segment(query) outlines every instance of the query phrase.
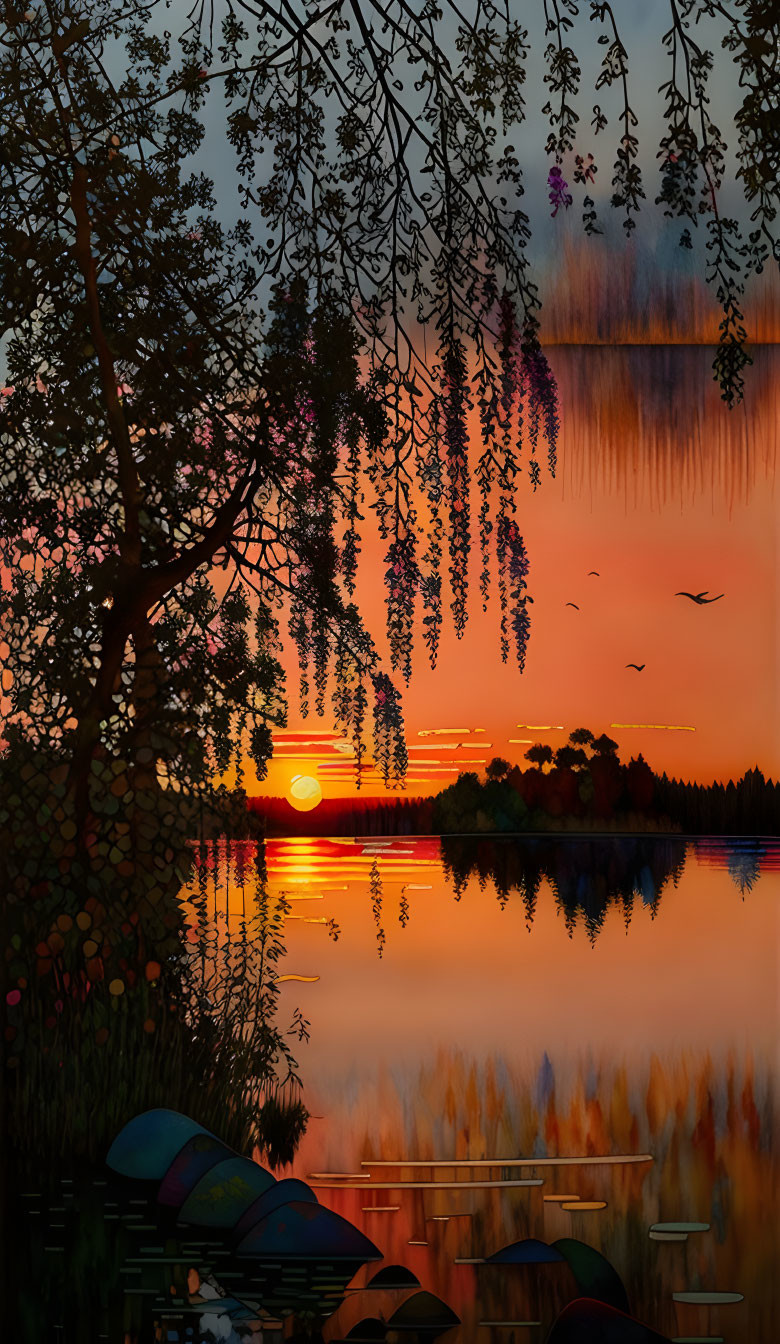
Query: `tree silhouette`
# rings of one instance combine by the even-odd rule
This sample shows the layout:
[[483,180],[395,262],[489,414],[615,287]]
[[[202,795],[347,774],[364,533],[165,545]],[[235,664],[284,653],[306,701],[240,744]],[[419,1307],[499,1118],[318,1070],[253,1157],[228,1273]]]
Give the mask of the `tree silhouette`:
[[[197,19],[182,34],[179,54],[151,29],[154,6],[55,2],[43,10],[13,15],[0,58],[0,89],[8,114],[2,201],[7,227],[3,258],[8,379],[0,405],[3,558],[12,579],[4,604],[11,706],[8,733],[69,760],[69,782],[84,820],[96,752],[133,759],[136,780],[199,784],[248,747],[261,777],[270,751],[270,726],[285,721],[277,652],[278,609],[285,600],[300,663],[302,708],[324,712],[329,672],[334,677],[333,713],[354,738],[359,765],[371,711],[375,753],[388,783],[401,778],[406,761],[398,696],[352,603],[367,487],[384,541],[391,668],[409,680],[414,609],[421,605],[427,655],[436,662],[443,607],[441,570],[447,551],[454,625],[460,636],[467,618],[470,472],[466,427],[474,379],[484,447],[477,470],[483,559],[495,544],[504,658],[512,641],[522,667],[528,636],[527,557],[515,514],[521,404],[535,484],[540,431],[546,435],[553,470],[558,420],[554,382],[537,340],[537,295],[526,274],[524,216],[489,189],[493,174],[515,182],[512,159],[491,156],[482,81],[486,67],[507,78],[518,33],[499,50],[464,52],[461,69],[474,77],[457,83],[425,17],[382,33],[371,28],[373,5],[336,6],[303,20],[265,9],[253,39],[229,7],[224,10],[218,59]],[[207,95],[223,86],[245,213],[231,228],[222,222],[211,183],[188,162],[203,138]],[[422,61],[429,115],[413,118],[387,74],[387,41],[400,63]],[[103,60],[108,47],[124,61],[124,78],[115,84]],[[430,360],[410,331],[427,325],[436,335]],[[339,108],[331,148],[324,144],[325,103]],[[256,160],[267,144],[274,162],[261,183]],[[343,86],[335,72],[361,37]],[[365,116],[370,94],[382,109],[376,129]],[[511,80],[500,97],[509,117],[515,96]],[[418,554],[423,523],[431,540]]]
[[593,733],[589,730],[585,728],[579,728],[572,731],[569,735],[569,743],[575,746],[583,747],[592,746],[594,739]]
[[554,758],[556,767],[567,769],[567,768],[584,769],[587,765],[588,761],[588,757],[586,752],[580,748],[564,745],[556,750]]
[[593,739],[591,745],[592,749],[597,756],[616,756],[618,749],[618,743],[605,734],[601,734],[598,738]]
[[[0,397],[0,544],[4,719],[0,821],[4,938],[22,985],[7,1039],[20,1043],[12,1104],[45,1094],[50,1153],[72,1133],[72,1089],[55,1056],[89,1060],[95,1087],[111,1023],[123,1106],[143,1108],[160,1082],[155,1032],[170,1029],[194,1079],[214,1082],[216,1017],[193,968],[194,948],[207,949],[205,916],[185,934],[178,894],[190,870],[192,833],[206,834],[212,778],[250,754],[262,778],[274,726],[286,722],[278,627],[284,603],[299,658],[302,708],[324,713],[331,674],[333,716],[351,734],[359,767],[371,722],[375,756],[388,783],[403,777],[407,754],[394,671],[409,679],[414,609],[422,607],[427,654],[435,663],[443,614],[442,569],[447,568],[456,633],[466,625],[470,547],[468,417],[475,406],[483,435],[478,474],[482,558],[495,546],[503,653],[526,657],[528,561],[516,515],[515,484],[526,466],[537,484],[541,444],[554,471],[558,421],[555,385],[538,341],[538,299],[525,265],[525,217],[516,206],[512,158],[492,149],[479,87],[451,77],[427,15],[410,25],[399,62],[424,61],[431,121],[410,84],[404,119],[382,32],[369,32],[373,6],[339,5],[291,19],[288,6],[260,11],[251,38],[230,4],[188,18],[177,44],[157,21],[163,6],[138,0],[50,0],[24,12],[7,5],[0,55],[0,94],[4,110],[0,282],[5,386]],[[237,1133],[256,1132],[258,1085],[273,1087],[275,1064],[290,1067],[289,1044],[272,1023],[277,949],[261,862],[255,874],[253,945],[276,948],[247,992],[264,1022],[249,1047],[230,1025],[219,1047],[236,1065],[231,1100]],[[370,507],[384,541],[390,669],[383,669],[353,601],[362,523]],[[194,159],[206,133],[207,97],[223,90],[223,135],[236,153],[236,221]],[[95,1107],[89,1142],[98,1147],[111,1134],[109,1106]],[[202,1113],[208,1125],[223,1102],[216,1088]],[[512,42],[489,58],[492,66],[514,62]],[[463,55],[462,71],[484,68],[478,51]],[[501,96],[510,114],[515,84]]]
[[553,750],[548,744],[535,744],[529,748],[525,754],[525,758],[535,765],[541,767],[552,764],[553,758]]
[[489,780],[499,780],[505,778],[511,768],[511,763],[504,758],[497,756],[489,761],[486,767],[486,775]]

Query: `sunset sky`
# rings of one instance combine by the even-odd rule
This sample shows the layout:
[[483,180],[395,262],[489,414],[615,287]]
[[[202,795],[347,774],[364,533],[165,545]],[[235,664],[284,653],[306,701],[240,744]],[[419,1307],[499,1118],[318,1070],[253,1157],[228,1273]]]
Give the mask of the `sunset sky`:
[[[777,700],[777,462],[780,288],[776,267],[751,280],[744,300],[745,319],[755,364],[746,371],[746,400],[731,413],[720,400],[710,372],[720,313],[714,294],[704,282],[706,230],[694,228],[692,250],[679,247],[681,221],[665,219],[654,201],[659,183],[658,141],[665,132],[659,88],[669,76],[669,56],[661,41],[667,16],[639,0],[626,0],[619,13],[629,54],[646,200],[630,243],[609,203],[615,127],[594,139],[585,91],[575,150],[594,153],[600,169],[592,190],[603,234],[583,237],[579,188],[574,206],[550,219],[545,141],[543,62],[530,62],[524,94],[529,112],[516,141],[527,184],[523,205],[532,224],[529,257],[542,301],[541,335],[559,384],[562,427],[557,479],[544,476],[536,495],[524,484],[518,515],[531,560],[532,630],[525,673],[500,663],[496,604],[483,615],[476,588],[478,557],[474,557],[469,626],[461,643],[445,630],[437,671],[430,672],[420,648],[403,702],[410,756],[438,766],[409,772],[407,794],[426,793],[457,777],[451,768],[499,754],[520,762],[530,739],[560,744],[571,729],[583,725],[617,738],[623,759],[642,752],[653,768],[704,782],[736,776],[757,763],[767,774],[780,774],[780,729]],[[329,767],[347,759],[332,747],[308,746],[295,758],[289,732],[279,739],[267,779],[261,786],[247,767],[247,792],[284,795],[296,774],[319,778],[325,798],[354,794],[354,779]],[[381,650],[383,628],[382,547],[371,535],[368,519],[358,594],[359,605]],[[711,89],[713,114],[727,130],[729,173],[733,170],[732,118],[741,98],[737,67],[725,60]],[[198,163],[216,179],[220,200],[230,200],[232,160],[220,136],[215,107]],[[331,718],[302,720],[297,709],[294,655],[288,650],[289,729],[333,730]],[[582,88],[592,92],[602,51],[594,39],[582,55]],[[681,589],[725,595],[712,606],[699,606],[673,595]],[[723,202],[743,219],[746,208],[727,173]],[[419,737],[421,730],[485,729],[479,733]],[[543,15],[523,12],[535,41]],[[612,728],[615,723],[675,725],[679,728]],[[362,792],[382,795],[382,784],[368,776]],[[563,725],[547,733],[520,724]],[[415,750],[426,742],[443,746],[437,752]],[[647,665],[640,674],[624,666],[631,661]],[[454,35],[442,24],[442,45]]]
[[[772,776],[780,772],[780,730],[777,712],[777,382],[779,372],[777,283],[754,289],[748,315],[766,343],[754,346],[744,405],[730,412],[720,400],[710,371],[716,312],[702,285],[640,252],[573,242],[571,230],[551,281],[546,314],[550,361],[558,381],[562,428],[557,477],[546,476],[535,494],[524,476],[518,515],[530,557],[531,637],[525,672],[500,660],[496,601],[483,613],[476,589],[479,555],[473,553],[471,615],[463,641],[445,628],[437,670],[432,673],[420,648],[403,701],[411,760],[407,794],[436,792],[461,770],[498,754],[520,763],[530,741],[561,745],[572,728],[584,726],[613,735],[625,760],[641,752],[654,769],[701,782],[736,777],[755,764]],[[355,794],[347,759],[331,746],[295,746],[294,730],[327,732],[336,726],[330,718],[303,720],[297,710],[295,664],[288,654],[289,727],[278,741],[264,786],[247,776],[247,793],[285,794],[295,773],[318,778],[325,798]],[[368,625],[383,650],[382,546],[367,522],[357,598]],[[674,596],[679,589],[725,596],[707,607]],[[362,794],[385,794],[379,778],[367,775]],[[422,738],[421,731],[469,729]],[[662,724],[669,727],[623,728],[614,724]],[[593,344],[580,344],[590,322]],[[624,664],[647,664],[640,673]]]
[[[706,782],[736,776],[757,763],[768,775],[780,772],[777,694],[777,387],[780,359],[776,346],[756,347],[743,407],[729,413],[710,378],[711,348],[677,343],[697,324],[693,291],[681,293],[672,345],[549,346],[549,354],[560,388],[563,439],[555,481],[546,476],[535,494],[523,483],[519,515],[531,562],[532,631],[525,673],[500,661],[496,602],[483,614],[476,590],[478,555],[474,559],[470,622],[461,642],[447,629],[434,673],[419,651],[411,683],[403,697],[411,761],[407,794],[437,791],[473,760],[478,768],[495,753],[521,762],[531,740],[561,745],[570,730],[583,725],[615,737],[624,760],[641,752],[656,770]],[[296,773],[318,778],[326,798],[355,794],[346,759],[331,746],[294,746],[293,730],[332,731],[332,719],[300,719],[291,677],[289,730],[278,738],[267,781],[260,787],[249,776],[247,791],[283,795]],[[383,645],[382,545],[367,533],[358,592],[360,607],[381,649]],[[610,307],[624,325],[623,339],[659,341],[651,305],[631,304],[630,257],[624,267],[625,305],[613,272]],[[590,277],[577,269],[571,254],[571,312],[586,309]],[[698,606],[675,594],[679,589],[725,596],[710,606]],[[763,296],[763,322],[774,326],[772,294]],[[363,794],[385,793],[377,777],[367,776]],[[668,725],[649,728],[617,728],[616,724]],[[630,662],[647,664],[641,673],[625,667]],[[422,736],[436,728],[460,731]],[[552,319],[564,320],[553,302]]]

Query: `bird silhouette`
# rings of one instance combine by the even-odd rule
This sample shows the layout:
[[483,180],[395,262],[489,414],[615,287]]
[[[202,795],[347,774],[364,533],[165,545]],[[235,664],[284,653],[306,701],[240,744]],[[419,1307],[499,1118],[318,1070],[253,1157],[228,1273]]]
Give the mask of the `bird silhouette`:
[[640,672],[643,670],[646,665],[645,663],[639,665],[635,663],[630,663],[626,665],[626,668],[633,668]]
[[571,602],[568,602],[564,605],[572,607],[577,610],[579,610],[579,606],[578,605]]
[[702,592],[695,594],[683,591],[675,593],[678,596],[683,596],[689,599],[693,602],[699,605],[707,604],[718,600],[724,596],[723,593],[714,597],[707,597],[708,590],[703,590]]
[[600,576],[599,572],[595,571],[589,571],[587,576],[593,576],[600,577]]

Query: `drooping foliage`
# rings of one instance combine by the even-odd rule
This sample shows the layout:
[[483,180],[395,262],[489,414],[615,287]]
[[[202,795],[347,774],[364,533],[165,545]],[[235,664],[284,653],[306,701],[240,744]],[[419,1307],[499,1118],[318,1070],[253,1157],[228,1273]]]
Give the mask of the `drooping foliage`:
[[[229,5],[222,15],[219,52],[211,48],[217,14],[201,11],[175,43],[155,28],[155,7],[58,2],[43,9],[9,13],[0,72],[9,128],[5,141],[3,286],[7,371],[0,412],[3,465],[4,651],[10,701],[5,737],[68,761],[68,785],[85,817],[95,754],[131,761],[146,779],[196,789],[250,752],[262,778],[271,743],[270,726],[285,720],[277,629],[283,607],[299,654],[301,708],[325,713],[329,688],[336,720],[350,733],[360,764],[369,700],[373,700],[374,748],[388,783],[400,780],[406,767],[399,700],[353,603],[364,510],[371,506],[385,541],[390,667],[409,679],[415,612],[420,604],[427,655],[436,661],[444,601],[441,569],[448,554],[452,617],[458,635],[466,626],[471,532],[468,416],[477,400],[482,430],[480,534],[487,561],[494,486],[499,490],[495,535],[504,657],[512,632],[521,668],[528,636],[527,559],[515,514],[522,404],[528,416],[534,486],[539,426],[545,429],[553,469],[557,423],[554,382],[538,343],[537,298],[524,259],[526,220],[490,193],[492,131],[482,124],[482,75],[464,101],[446,59],[433,60],[431,11],[380,34],[369,6],[295,19],[265,11],[253,37]],[[193,157],[204,139],[207,91],[224,86],[227,137],[236,149],[243,214],[232,226]],[[410,99],[402,125],[389,58],[410,62],[417,43],[426,75]],[[426,362],[415,334],[427,325],[436,333],[434,359]],[[365,100],[372,87],[385,101],[377,126]],[[349,51],[350,67],[343,89],[334,72]],[[496,170],[510,182],[519,169],[502,160]],[[265,145],[273,150],[270,170],[257,169]]]
[[[47,647],[13,692],[17,724],[37,718],[73,749],[74,775],[83,778],[98,738],[116,748],[124,729],[114,684],[156,680],[155,716],[166,710],[169,742],[188,740],[187,766],[168,761],[174,774],[223,766],[233,744],[247,738],[260,770],[282,709],[274,640],[279,598],[288,601],[305,706],[324,711],[329,673],[336,673],[335,715],[357,741],[379,667],[353,605],[362,517],[372,507],[383,539],[391,667],[408,679],[416,607],[429,657],[435,662],[448,591],[456,633],[465,628],[472,538],[469,427],[474,416],[483,440],[476,468],[484,602],[496,564],[504,657],[512,643],[522,668],[529,634],[528,561],[515,508],[523,466],[538,485],[540,433],[554,471],[558,421],[555,382],[539,343],[539,299],[528,260],[527,173],[513,142],[530,118],[528,67],[541,36],[551,214],[567,213],[576,187],[595,192],[594,138],[610,127],[607,103],[582,116],[584,42],[604,49],[595,85],[601,99],[619,98],[612,201],[631,233],[649,186],[630,97],[629,55],[612,5],[545,2],[542,35],[507,6],[340,0],[319,7],[213,0],[193,8],[176,37],[162,27],[162,6],[55,0],[39,9],[6,11],[0,74],[6,119],[3,191],[3,326],[9,349],[3,415],[5,558],[16,575],[17,642]],[[725,314],[715,372],[728,402],[738,399],[746,356],[740,303],[746,277],[776,255],[777,9],[758,0],[670,0],[659,203],[667,213],[708,230],[708,271]],[[728,153],[710,99],[719,43],[736,64],[743,96],[735,119],[737,176],[752,212],[748,234],[719,205]],[[196,161],[215,119],[237,169],[237,222]],[[207,576],[214,563],[226,566],[230,596]],[[152,696],[132,727],[150,730]],[[582,205],[594,229],[593,198]],[[52,633],[63,609],[72,619]]]

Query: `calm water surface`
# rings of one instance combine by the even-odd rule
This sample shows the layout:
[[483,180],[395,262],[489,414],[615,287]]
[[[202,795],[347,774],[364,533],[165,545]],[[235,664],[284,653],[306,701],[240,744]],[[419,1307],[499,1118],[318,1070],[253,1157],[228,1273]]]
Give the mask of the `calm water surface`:
[[[780,847],[776,841],[653,839],[439,840],[401,839],[271,840],[266,849],[270,893],[288,903],[281,994],[281,1016],[300,1008],[310,1023],[310,1041],[295,1046],[312,1120],[292,1171],[315,1186],[319,1199],[363,1228],[392,1264],[404,1264],[459,1314],[462,1323],[447,1340],[541,1341],[560,1307],[578,1293],[567,1266],[514,1267],[473,1264],[519,1238],[577,1238],[606,1254],[625,1283],[632,1313],[673,1338],[720,1337],[732,1344],[769,1344],[780,1313],[775,1282],[778,1244],[772,1100],[778,1041],[778,930]],[[366,1316],[389,1316],[404,1293],[352,1292],[327,1333],[337,1338]],[[675,1293],[739,1293],[742,1301],[697,1303],[675,1300]],[[244,901],[234,861],[228,891],[232,925]],[[655,1224],[705,1223],[701,1230],[658,1235]],[[218,905],[224,910],[226,866],[222,858]],[[375,1265],[355,1278],[356,1290],[375,1272]]]

